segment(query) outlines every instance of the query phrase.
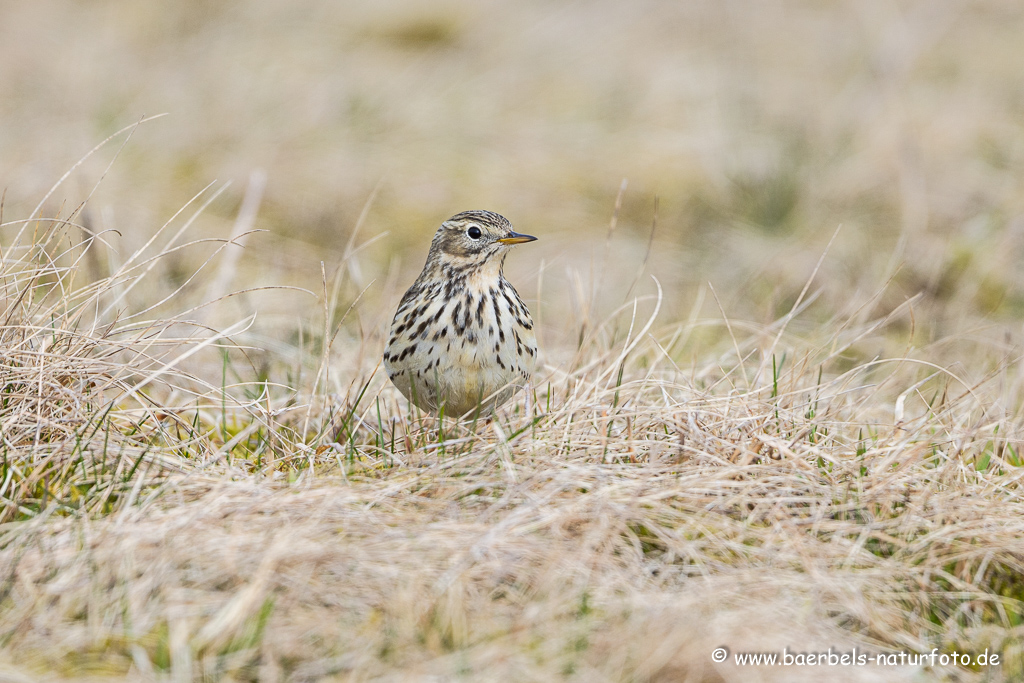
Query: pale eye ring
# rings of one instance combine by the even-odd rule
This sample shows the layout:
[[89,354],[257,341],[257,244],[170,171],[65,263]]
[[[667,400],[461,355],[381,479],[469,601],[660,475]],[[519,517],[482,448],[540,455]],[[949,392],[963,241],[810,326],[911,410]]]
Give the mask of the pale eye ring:
[[481,237],[482,233],[479,227],[474,225],[468,228],[467,234],[470,238],[475,240]]

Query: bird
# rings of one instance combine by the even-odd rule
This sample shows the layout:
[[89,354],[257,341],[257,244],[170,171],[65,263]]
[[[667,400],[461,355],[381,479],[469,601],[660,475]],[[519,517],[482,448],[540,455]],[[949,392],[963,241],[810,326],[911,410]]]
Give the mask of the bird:
[[538,238],[515,232],[509,219],[492,211],[474,210],[458,213],[442,223],[434,235],[423,270],[402,298],[393,319],[383,361],[390,380],[408,400],[426,412],[451,416],[488,416],[526,386],[538,357],[534,324],[529,310],[503,272],[504,261],[513,246],[534,241]]

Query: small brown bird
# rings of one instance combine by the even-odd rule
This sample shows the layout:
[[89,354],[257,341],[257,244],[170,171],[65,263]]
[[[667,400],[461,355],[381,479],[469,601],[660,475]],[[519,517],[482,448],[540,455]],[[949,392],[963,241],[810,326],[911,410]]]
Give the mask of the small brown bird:
[[513,245],[534,241],[536,237],[515,233],[509,220],[490,211],[465,211],[446,220],[434,235],[423,271],[402,298],[394,318],[383,360],[389,377],[402,394],[423,410],[460,416],[476,411],[487,413],[504,403],[526,385],[536,361],[537,349],[531,313],[503,274],[504,259]]

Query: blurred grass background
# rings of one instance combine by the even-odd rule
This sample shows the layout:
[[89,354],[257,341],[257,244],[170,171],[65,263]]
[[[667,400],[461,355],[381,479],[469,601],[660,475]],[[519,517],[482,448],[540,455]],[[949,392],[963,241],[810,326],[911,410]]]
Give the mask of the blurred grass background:
[[[924,339],[976,330],[979,323],[1004,323],[1014,336],[1024,305],[1021,172],[1024,168],[1024,7],[1014,2],[397,2],[186,2],[162,4],[39,0],[0,7],[0,171],[9,215],[25,215],[44,190],[97,141],[144,115],[171,114],[138,129],[89,205],[90,224],[121,231],[126,248],[140,244],[195,193],[214,180],[233,183],[198,223],[201,236],[227,236],[252,168],[265,168],[269,180],[256,225],[271,232],[250,240],[235,287],[286,283],[321,289],[318,260],[336,266],[370,194],[377,188],[358,242],[387,233],[361,252],[362,285],[396,268],[401,289],[420,268],[428,239],[441,220],[467,207],[497,210],[543,241],[514,255],[509,266],[521,289],[544,268],[545,315],[566,313],[567,267],[584,267],[604,240],[621,181],[627,179],[614,251],[627,266],[609,276],[609,304],[618,305],[646,251],[657,199],[657,228],[648,270],[666,285],[669,317],[687,316],[703,283],[711,282],[730,317],[772,321],[791,306],[837,225],[843,227],[816,283],[825,288],[812,309],[821,320],[863,302],[892,279],[878,304],[882,311],[923,292],[915,322]],[[97,156],[54,201],[81,201],[110,159]],[[261,302],[262,322],[277,330],[297,311],[295,299],[269,297]],[[721,315],[709,296],[702,313]]]
[[[166,112],[88,158],[44,204],[43,216],[66,216],[88,197],[80,221],[110,243],[83,256],[77,228],[55,224],[38,250],[1,239],[11,300],[33,289],[11,326],[25,336],[8,390],[23,433],[11,446],[27,472],[0,536],[0,557],[17,580],[0,631],[36,670],[84,673],[243,671],[252,680],[343,671],[368,677],[408,671],[533,672],[533,678],[679,680],[685,672],[646,659],[685,647],[686,672],[708,682],[707,645],[776,644],[804,619],[889,648],[1006,646],[1008,680],[1024,671],[1021,653],[1020,412],[1024,164],[1024,6],[1010,1],[686,2],[64,2],[0,3],[0,172],[4,220],[25,220],[53,183],[100,141],[133,121]],[[514,252],[506,268],[539,322],[541,355],[534,396],[500,423],[456,440],[446,461],[443,431],[406,415],[378,372],[383,331],[442,219],[469,207],[496,210],[542,240]],[[48,480],[51,463],[76,473],[81,424],[65,417],[66,436],[40,441],[37,403],[64,409],[63,376],[37,397],[28,389],[60,356],[35,353],[60,334],[77,339],[86,304],[54,322],[50,301],[79,302],[50,271],[51,259],[70,273],[80,268],[129,314],[166,320],[163,328],[119,320],[128,352],[94,371],[128,386],[173,356],[146,356],[162,333],[204,349],[144,392],[154,409],[117,404],[125,451],[140,461],[160,436],[161,479],[125,476],[120,453],[111,476],[132,495],[88,493],[94,482]],[[179,217],[129,275],[154,268],[141,287],[109,276],[195,195],[211,200],[186,239],[231,236],[255,168],[267,173],[255,228],[231,268],[225,250],[195,280],[212,247],[165,248]],[[666,293],[657,326],[626,362],[630,302],[655,290],[643,273],[655,275]],[[493,537],[510,548],[499,572],[474,561],[449,585],[452,559]],[[226,329],[256,310],[256,323],[226,352],[182,317]],[[192,314],[213,292],[279,285],[308,289],[253,291]],[[85,387],[76,410],[103,403]],[[755,610],[750,596],[783,589]],[[59,483],[71,493],[46,507]],[[773,327],[800,300],[800,315]],[[817,642],[844,643],[832,630]],[[639,328],[654,305],[641,303]]]

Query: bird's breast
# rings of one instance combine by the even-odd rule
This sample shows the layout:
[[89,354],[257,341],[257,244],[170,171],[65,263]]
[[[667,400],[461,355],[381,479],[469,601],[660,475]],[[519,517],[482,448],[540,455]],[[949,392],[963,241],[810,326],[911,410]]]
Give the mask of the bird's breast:
[[527,308],[510,284],[502,278],[481,278],[477,272],[458,282],[442,282],[433,287],[426,283],[426,291],[436,292],[436,296],[422,296],[396,314],[384,360],[389,374],[407,397],[412,390],[408,385],[417,384],[417,395],[432,397],[443,394],[449,406],[449,414],[464,413],[499,390],[498,403],[504,402],[520,387],[525,385],[535,364],[536,346],[532,319]]

